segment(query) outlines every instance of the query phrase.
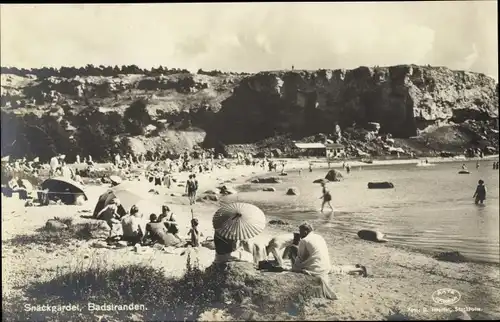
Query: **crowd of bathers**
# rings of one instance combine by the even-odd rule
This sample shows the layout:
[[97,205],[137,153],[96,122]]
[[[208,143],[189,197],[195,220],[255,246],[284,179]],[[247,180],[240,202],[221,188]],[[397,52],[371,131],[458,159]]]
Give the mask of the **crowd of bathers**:
[[179,225],[174,214],[168,205],[163,205],[160,214],[151,213],[149,216],[149,222],[146,222],[144,215],[137,205],[133,205],[129,211],[124,210],[119,199],[114,198],[101,210],[95,215],[96,219],[105,220],[109,227],[109,234],[106,240],[108,244],[114,244],[121,241],[131,245],[152,246],[150,245],[159,244],[168,247],[185,247],[190,245],[194,247],[199,246],[199,239],[202,234],[199,230],[199,222],[195,217],[191,221],[191,228],[188,233],[189,238],[181,238],[179,235]]

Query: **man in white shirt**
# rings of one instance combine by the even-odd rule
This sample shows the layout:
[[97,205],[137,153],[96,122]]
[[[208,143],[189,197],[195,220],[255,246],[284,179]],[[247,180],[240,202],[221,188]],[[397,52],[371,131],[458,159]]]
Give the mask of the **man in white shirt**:
[[298,247],[298,255],[292,267],[292,271],[306,273],[312,275],[326,275],[330,272],[331,268],[327,244],[323,237],[314,233],[311,224],[305,223],[299,226],[299,233],[301,237]]
[[298,246],[298,254],[292,266],[292,271],[297,272],[324,277],[330,274],[353,274],[367,276],[366,267],[359,264],[353,265],[331,265],[327,244],[323,237],[313,232],[313,228],[309,223],[305,223],[299,226],[299,232],[301,239]]

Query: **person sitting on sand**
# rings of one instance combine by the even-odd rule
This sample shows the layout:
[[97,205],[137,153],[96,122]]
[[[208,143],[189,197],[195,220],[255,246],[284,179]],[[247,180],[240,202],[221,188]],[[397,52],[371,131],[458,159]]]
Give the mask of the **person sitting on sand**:
[[330,263],[328,248],[327,244],[323,237],[313,232],[313,226],[307,223],[305,223],[299,226],[300,241],[298,245],[297,255],[292,266],[292,271],[297,272],[323,277],[329,274],[361,274],[365,277],[367,276],[366,267],[359,264],[355,265],[336,265],[332,266]]
[[150,214],[150,222],[146,224],[145,230],[145,234],[142,239],[141,244],[144,245],[152,245],[158,243],[163,245],[167,247],[179,247],[183,246],[184,242],[177,237],[172,233],[168,232],[164,224],[158,221],[156,214]]
[[467,168],[465,164],[462,165],[462,170],[467,170]]
[[486,188],[483,180],[479,180],[478,183],[478,185],[475,192],[473,196],[474,199],[475,197],[475,204],[483,204],[483,203],[486,198],[487,189]]
[[272,254],[277,263],[281,267],[283,267],[283,259],[290,257],[283,255],[293,243],[296,238],[296,244],[297,246],[300,239],[299,233],[285,233],[274,237],[269,241],[265,248],[266,257]]
[[332,213],[334,211],[333,207],[331,204],[332,197],[329,191],[326,187],[326,185],[323,181],[321,184],[322,188],[322,196],[319,198],[323,200],[321,208],[321,212],[323,212],[325,204],[329,204],[328,205],[331,209]]
[[[292,244],[290,244],[286,246],[282,256],[280,257],[283,259],[289,259],[291,262],[292,266],[293,266],[296,260],[298,253],[298,247],[301,237],[300,238],[300,233],[293,233],[293,239]],[[280,266],[282,266],[281,263]]]
[[125,215],[121,220],[122,230],[123,234],[122,236],[122,240],[128,242],[130,246],[135,244],[140,242],[145,233],[145,228],[144,222],[142,218],[142,214],[139,211],[138,207],[135,205],[130,208],[130,214]]
[[96,216],[97,219],[105,220],[110,228],[108,239],[114,238],[113,234],[117,236],[115,228],[120,222],[120,216],[118,212],[118,207],[120,203],[119,199],[115,198],[111,200],[109,204],[104,207]]
[[162,208],[160,216],[158,218],[158,222],[160,222],[164,224],[167,229],[172,225],[177,225],[177,223],[176,218],[174,214],[167,205],[163,205]]

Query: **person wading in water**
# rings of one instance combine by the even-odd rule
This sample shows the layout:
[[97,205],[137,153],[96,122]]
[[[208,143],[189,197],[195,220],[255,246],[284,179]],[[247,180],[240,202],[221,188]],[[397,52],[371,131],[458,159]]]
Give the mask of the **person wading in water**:
[[332,197],[329,191],[327,190],[326,185],[325,183],[322,183],[322,196],[319,198],[324,200],[323,201],[322,203],[321,210],[322,214],[324,209],[325,204],[329,204],[328,205],[333,213],[334,209],[331,204]]

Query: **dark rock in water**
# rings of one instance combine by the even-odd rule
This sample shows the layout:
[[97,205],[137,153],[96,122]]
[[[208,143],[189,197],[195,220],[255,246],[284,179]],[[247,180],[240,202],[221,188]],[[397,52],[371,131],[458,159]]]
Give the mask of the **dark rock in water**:
[[336,182],[342,180],[343,178],[342,174],[337,170],[333,169],[329,171],[325,177],[325,179],[330,180],[328,181]]
[[206,194],[215,195],[219,194],[219,191],[213,190],[208,190],[204,192]]
[[267,187],[269,188],[264,188],[263,191],[274,192],[277,190],[273,187]]
[[158,191],[154,189],[151,189],[147,192],[152,193],[156,195],[159,195],[159,192]]
[[460,174],[470,174],[470,172],[466,170],[461,170],[457,173]]
[[49,219],[46,223],[45,228],[52,231],[59,231],[68,229],[68,226],[65,224],[55,219]]
[[387,242],[388,240],[384,238],[386,236],[382,233],[377,231],[369,230],[359,230],[357,234],[360,239],[376,242]]
[[298,195],[300,194],[299,189],[295,187],[292,187],[288,189],[286,193],[286,195]]
[[184,187],[186,185],[182,184],[178,184],[178,187]]
[[368,189],[389,189],[394,188],[394,187],[393,183],[389,182],[369,182],[368,185]]
[[290,224],[281,220],[272,220],[268,222],[270,223],[268,224],[275,225],[288,225]]
[[317,179],[312,182],[314,183],[328,183],[329,181],[329,180],[322,178],[318,179]]
[[436,260],[451,262],[459,263],[462,262],[467,262],[467,261],[466,257],[461,254],[457,251],[453,251],[451,252],[444,252],[438,253],[433,256]]
[[251,181],[253,183],[279,183],[283,182],[277,177],[264,177],[262,178],[258,178]]
[[289,174],[285,172],[281,172],[280,175],[281,176],[286,176]]

